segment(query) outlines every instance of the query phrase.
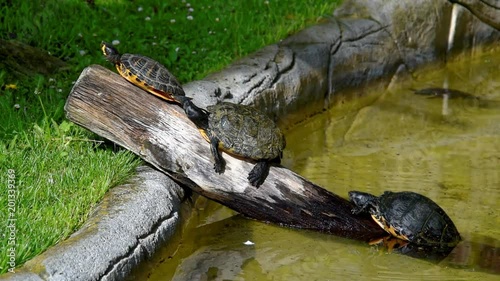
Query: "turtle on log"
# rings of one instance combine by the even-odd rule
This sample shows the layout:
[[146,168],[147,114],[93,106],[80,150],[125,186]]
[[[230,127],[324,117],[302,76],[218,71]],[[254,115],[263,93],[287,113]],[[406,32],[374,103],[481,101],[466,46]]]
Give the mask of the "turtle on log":
[[236,157],[256,162],[255,166],[250,172],[247,178],[253,186],[258,187],[264,182],[268,174],[271,163],[279,164],[282,157],[282,153],[286,145],[285,137],[276,123],[262,112],[251,106],[224,102],[209,106],[205,110],[198,107],[187,97],[178,97],[188,117],[197,127],[202,135],[210,144],[211,153],[215,161],[214,168],[217,173],[221,173],[224,171],[225,163],[220,153],[221,150]]

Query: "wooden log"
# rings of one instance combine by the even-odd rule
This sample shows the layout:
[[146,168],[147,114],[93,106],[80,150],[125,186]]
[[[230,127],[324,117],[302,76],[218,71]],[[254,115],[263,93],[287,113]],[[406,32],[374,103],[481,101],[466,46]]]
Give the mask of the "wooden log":
[[254,164],[222,153],[227,165],[224,174],[215,173],[208,143],[204,140],[192,122],[187,119],[182,109],[178,106],[160,99],[138,88],[116,74],[98,65],[94,65],[85,69],[74,86],[67,100],[65,107],[68,119],[130,150],[155,167],[199,193],[247,216],[254,219],[286,226],[320,231],[364,241],[384,236],[385,232],[367,216],[353,215],[351,211],[353,205],[345,199],[330,192],[312,183],[286,168],[272,166],[265,182],[258,188],[251,186],[246,178]]

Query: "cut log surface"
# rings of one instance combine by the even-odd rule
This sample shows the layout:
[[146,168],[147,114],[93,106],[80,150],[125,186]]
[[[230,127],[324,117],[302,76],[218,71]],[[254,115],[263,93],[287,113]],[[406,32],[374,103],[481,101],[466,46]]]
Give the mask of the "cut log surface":
[[272,166],[265,182],[258,188],[251,186],[247,179],[248,173],[255,164],[222,154],[227,166],[223,174],[215,173],[208,143],[202,138],[197,129],[178,105],[166,102],[140,89],[106,68],[96,65],[84,69],[69,96],[65,106],[68,119],[126,148],[138,155],[145,161],[202,195],[214,200],[250,218],[283,226],[320,231],[344,237],[366,241],[383,236],[385,232],[368,216],[353,215],[351,211],[353,205],[345,199],[330,192],[310,182],[299,175],[283,167]]

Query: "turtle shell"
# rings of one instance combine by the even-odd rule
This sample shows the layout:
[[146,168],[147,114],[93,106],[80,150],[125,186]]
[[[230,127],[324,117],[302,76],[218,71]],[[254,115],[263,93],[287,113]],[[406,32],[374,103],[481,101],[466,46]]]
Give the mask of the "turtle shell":
[[255,160],[267,159],[272,160],[282,156],[282,152],[286,145],[284,135],[278,127],[275,122],[263,113],[251,106],[223,102],[218,104],[206,107],[209,113],[208,126],[208,133],[220,140],[220,147],[225,151],[234,155]]
[[[418,245],[424,245],[431,246],[435,245],[444,246],[455,246],[460,240],[459,232],[450,218],[440,206],[430,199],[417,193],[411,192],[391,192],[387,191],[379,197],[372,196],[368,194],[368,199],[364,202],[365,206],[357,206],[365,208],[369,204],[368,209],[374,220],[383,228],[394,236]],[[364,197],[363,193],[357,193],[357,196]],[[351,200],[357,205],[356,200]],[[350,194],[351,199],[354,197]]]
[[160,97],[168,100],[175,101],[175,96],[185,96],[184,91],[177,79],[160,63],[150,58],[136,54],[123,54],[120,59],[120,63],[117,64],[117,68],[121,75],[131,82],[144,89]]

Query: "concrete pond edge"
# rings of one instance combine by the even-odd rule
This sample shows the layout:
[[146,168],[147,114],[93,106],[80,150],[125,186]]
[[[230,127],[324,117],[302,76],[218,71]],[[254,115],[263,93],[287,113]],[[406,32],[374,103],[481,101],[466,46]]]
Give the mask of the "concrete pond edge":
[[145,259],[152,256],[155,251],[174,236],[181,222],[181,203],[185,195],[184,189],[178,185],[166,175],[148,166],[139,166],[136,171],[136,175],[126,183],[110,189],[84,225],[67,239],[50,248],[42,254],[29,261],[13,274],[8,274],[9,280],[123,280],[132,269]]
[[[403,73],[410,73],[423,64],[446,59],[450,55],[470,52],[474,48],[500,41],[500,7],[489,6],[486,1],[461,0],[377,1],[347,0],[334,13],[330,20],[308,28],[278,43],[266,47],[201,80],[185,84],[186,95],[193,97],[195,103],[204,106],[223,100],[236,103],[253,104],[278,119],[286,116],[291,123],[299,122],[303,118],[322,111],[330,106],[336,93],[384,78],[388,81]],[[68,238],[28,262],[13,274],[9,273],[0,276],[0,280],[123,280],[139,263],[152,256],[155,251],[170,240],[182,224],[181,215],[182,200],[186,196],[184,189],[164,174],[148,166],[141,166],[134,177],[125,184],[110,189],[83,227]],[[453,26],[461,30],[450,47],[450,34],[455,32]]]

